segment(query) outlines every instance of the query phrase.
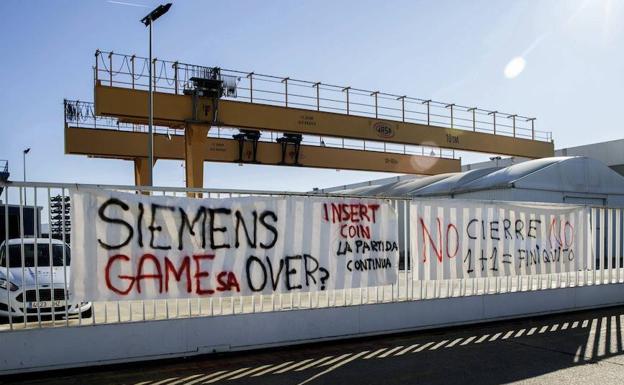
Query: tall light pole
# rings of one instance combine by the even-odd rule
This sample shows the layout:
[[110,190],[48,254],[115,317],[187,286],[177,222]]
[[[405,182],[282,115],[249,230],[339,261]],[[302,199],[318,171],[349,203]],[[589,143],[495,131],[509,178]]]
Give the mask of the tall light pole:
[[173,3],[168,3],[164,5],[160,5],[143,18],[141,21],[146,27],[149,27],[149,88],[148,111],[149,115],[148,150],[148,162],[149,166],[148,179],[148,186],[153,186],[153,171],[154,157],[153,134],[153,93],[152,46],[152,23],[167,12]]
[[31,148],[26,148],[28,149],[23,150],[23,181],[26,182],[26,154],[28,154],[29,153]]

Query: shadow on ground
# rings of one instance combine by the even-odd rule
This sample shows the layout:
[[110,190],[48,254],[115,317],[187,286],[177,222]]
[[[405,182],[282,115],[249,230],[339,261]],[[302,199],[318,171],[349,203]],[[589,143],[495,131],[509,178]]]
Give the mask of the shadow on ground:
[[5,383],[46,384],[155,384],[166,385],[210,383],[251,384],[414,384],[496,384],[517,382],[530,383],[579,383],[624,384],[624,354],[623,348],[624,306],[606,309],[502,322],[388,336],[234,354],[210,355],[193,358],[42,373],[1,378]]

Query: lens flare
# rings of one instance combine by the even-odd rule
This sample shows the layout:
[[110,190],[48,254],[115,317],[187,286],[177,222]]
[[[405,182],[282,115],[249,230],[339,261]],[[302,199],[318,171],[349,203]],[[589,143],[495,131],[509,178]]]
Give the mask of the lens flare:
[[507,64],[504,70],[504,74],[506,78],[511,79],[515,78],[522,73],[526,66],[526,60],[522,57],[515,57]]

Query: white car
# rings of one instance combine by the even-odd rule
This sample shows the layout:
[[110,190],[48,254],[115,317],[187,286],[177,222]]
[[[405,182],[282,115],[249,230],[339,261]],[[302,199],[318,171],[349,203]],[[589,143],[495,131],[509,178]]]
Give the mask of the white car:
[[[81,314],[84,319],[92,316],[92,304],[88,302],[71,304],[71,295],[65,295],[71,278],[70,269],[70,247],[60,240],[43,238],[22,238],[3,241],[0,247],[0,316],[23,317],[49,316],[53,315],[58,316]],[[62,253],[65,248],[65,257]]]

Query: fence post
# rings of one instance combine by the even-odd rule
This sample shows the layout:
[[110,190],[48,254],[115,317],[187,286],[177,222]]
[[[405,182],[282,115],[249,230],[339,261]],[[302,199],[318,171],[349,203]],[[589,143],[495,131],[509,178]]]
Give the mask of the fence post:
[[348,86],[348,87],[343,88],[342,92],[346,92],[346,113],[348,116],[350,112],[349,105],[349,91],[351,87]]
[[474,108],[468,108],[467,110],[468,112],[472,111],[472,120],[473,132],[476,132],[476,107],[472,107]]
[[427,106],[427,125],[430,125],[430,102],[433,100],[429,99],[422,102],[422,104],[426,104]]
[[95,62],[96,60],[95,67],[95,81],[97,84],[97,82],[99,75],[99,57],[101,52],[98,48],[95,53]]
[[284,83],[284,101],[286,105],[287,108],[288,106],[288,80],[291,78],[284,78],[283,80],[282,78],[282,83]]
[[254,72],[250,72],[247,76],[249,78],[250,90],[250,102],[253,103],[253,78]]
[[154,58],[152,63],[153,67],[152,72],[153,76],[153,84],[154,92],[156,92],[157,77],[156,72],[156,68],[157,58]]
[[492,111],[487,114],[493,116],[493,134],[496,135],[496,114],[499,112],[497,111]]
[[450,127],[453,128],[453,107],[456,105],[453,103],[445,105],[445,108],[450,108]]
[[285,85],[285,106],[288,107],[288,83],[289,77],[287,77],[282,80],[282,83],[286,84]]
[[135,87],[135,55],[132,55],[130,60],[131,62],[131,67],[132,89],[136,88]]
[[113,68],[113,63],[112,58],[113,52],[110,52],[108,56],[109,58],[109,76],[110,86],[112,86]]
[[177,96],[178,92],[178,61],[177,61],[173,63],[174,71],[174,81],[175,93]]
[[312,87],[316,87],[316,93],[317,107],[317,111],[320,111],[320,86],[321,82],[315,82]]
[[405,122],[405,100],[406,96],[405,95],[397,98],[398,101],[400,98],[402,105],[402,122]]
[[378,95],[379,91],[375,91],[370,94],[372,96],[374,96],[375,102],[375,118],[378,118]]
[[516,135],[516,119],[517,115],[515,114],[507,116],[507,118],[512,118],[512,122],[513,136],[515,139]]
[[534,140],[535,140],[535,136],[534,121],[537,119],[535,118],[527,118],[526,121],[530,121],[531,123],[531,139]]

